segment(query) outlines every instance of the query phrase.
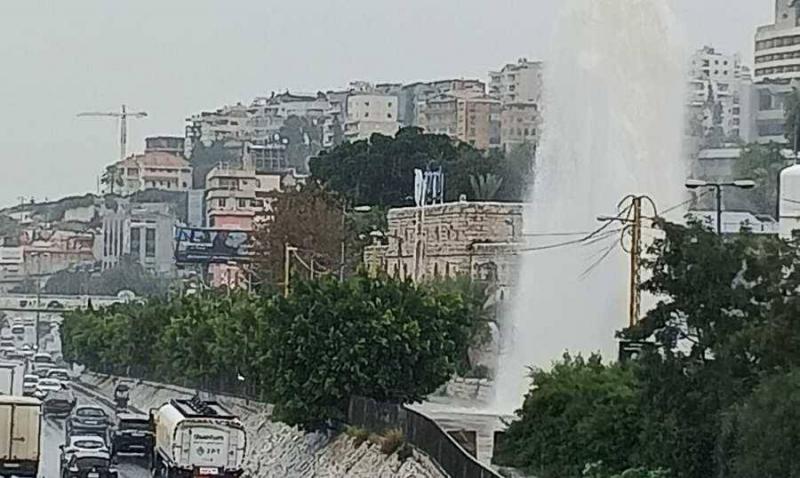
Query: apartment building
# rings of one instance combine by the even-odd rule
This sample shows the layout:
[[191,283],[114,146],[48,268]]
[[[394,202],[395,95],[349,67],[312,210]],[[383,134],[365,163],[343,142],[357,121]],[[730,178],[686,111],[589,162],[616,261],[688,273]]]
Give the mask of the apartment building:
[[419,126],[429,133],[436,134],[445,134],[480,149],[498,148],[501,144],[501,121],[502,107],[499,100],[485,94],[479,94],[458,92],[444,95],[428,100],[420,109]]
[[689,77],[688,100],[690,128],[693,135],[704,139],[700,142],[705,146],[720,147],[722,144],[754,141],[756,136],[753,106],[753,84],[750,69],[742,63],[738,54],[730,55],[722,53],[707,45],[694,53],[691,58],[689,68]]
[[498,98],[503,104],[516,103],[529,103],[540,104],[543,90],[543,63],[531,61],[525,58],[521,58],[515,63],[506,64],[498,71],[489,72],[490,80],[488,93]]
[[368,139],[375,133],[391,136],[395,135],[400,128],[398,120],[398,100],[397,96],[374,93],[354,93],[347,97],[347,119],[344,129],[344,136],[349,142]]
[[172,153],[156,151],[150,151],[140,154],[135,154],[110,166],[107,170],[104,193],[112,193],[122,195],[129,195],[135,192],[150,189],[156,189],[172,191],[189,191],[192,187],[192,169],[189,162],[181,156]]

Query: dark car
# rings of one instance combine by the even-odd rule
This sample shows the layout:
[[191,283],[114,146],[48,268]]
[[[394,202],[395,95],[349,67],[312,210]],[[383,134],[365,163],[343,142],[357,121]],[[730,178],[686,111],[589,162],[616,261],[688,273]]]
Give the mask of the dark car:
[[74,451],[62,451],[61,470],[61,478],[118,478],[118,474],[110,455],[106,450],[91,450],[79,449]]
[[49,393],[44,399],[42,404],[43,412],[46,416],[51,416],[59,418],[65,418],[69,416],[76,404],[76,399],[72,391],[68,387],[61,390]]
[[87,432],[91,434],[97,434],[92,432],[101,432],[106,433],[111,425],[109,416],[104,409],[98,406],[85,405],[75,408],[65,424],[66,435],[72,435]]
[[119,453],[133,453],[145,455],[149,455],[152,451],[154,440],[154,436],[148,415],[131,413],[118,413],[114,428],[111,434],[112,452],[115,456]]

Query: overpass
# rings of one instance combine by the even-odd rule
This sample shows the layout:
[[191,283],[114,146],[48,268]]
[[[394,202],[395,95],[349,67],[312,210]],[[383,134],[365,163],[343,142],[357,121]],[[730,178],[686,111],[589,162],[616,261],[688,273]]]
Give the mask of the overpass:
[[39,296],[35,294],[1,294],[0,299],[0,311],[27,313],[57,313],[61,311],[87,307],[90,301],[93,307],[106,306],[116,303],[127,302],[135,298],[124,294],[117,296],[79,295],[61,295],[43,294]]

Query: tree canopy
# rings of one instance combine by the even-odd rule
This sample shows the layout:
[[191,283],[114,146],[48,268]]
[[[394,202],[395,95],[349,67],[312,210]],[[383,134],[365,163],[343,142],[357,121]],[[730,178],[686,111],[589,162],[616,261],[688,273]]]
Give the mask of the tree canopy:
[[400,130],[394,138],[376,134],[368,140],[344,143],[329,151],[324,151],[310,161],[311,177],[351,200],[353,204],[366,204],[387,207],[411,204],[414,188],[414,169],[433,169],[442,168],[445,174],[445,196],[448,201],[457,200],[461,193],[474,198],[471,178],[493,174],[504,180],[496,194],[496,199],[521,200],[531,167],[530,146],[520,147],[516,153],[508,156],[496,151],[484,152],[444,135],[424,134],[420,128],[411,127]]
[[386,278],[376,279],[358,276],[342,282],[328,277],[314,281],[296,281],[289,296],[256,296],[236,293],[223,295],[207,293],[171,299],[152,299],[140,304],[118,304],[100,310],[66,311],[61,331],[65,360],[81,363],[94,370],[249,396],[274,403],[276,416],[290,424],[314,428],[345,417],[349,396],[360,395],[387,401],[405,402],[419,400],[443,384],[454,372],[470,341],[470,320],[466,300],[460,295]]
[[[640,357],[619,365],[578,364],[568,359],[547,373],[534,372],[533,383],[517,422],[511,426],[499,458],[541,476],[578,477],[583,466],[599,463],[605,475],[633,473],[637,470],[661,470],[676,478],[768,476],[798,476],[792,452],[781,452],[798,443],[795,428],[777,427],[778,422],[794,423],[796,413],[791,400],[779,405],[780,398],[795,392],[800,356],[800,255],[797,245],[772,237],[744,233],[722,238],[696,223],[685,226],[659,222],[665,234],[651,244],[644,263],[650,278],[641,286],[658,300],[637,326],[619,332],[620,339],[650,342]],[[606,428],[604,418],[617,412],[605,408],[617,403],[624,412],[615,419],[620,428]],[[618,399],[624,391],[626,399],[622,404],[609,398],[609,392]]]

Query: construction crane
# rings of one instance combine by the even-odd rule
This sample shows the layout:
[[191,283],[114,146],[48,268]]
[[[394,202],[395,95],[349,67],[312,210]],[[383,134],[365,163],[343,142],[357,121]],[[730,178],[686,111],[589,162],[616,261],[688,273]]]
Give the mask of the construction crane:
[[131,112],[127,111],[126,105],[123,104],[121,108],[121,112],[83,112],[76,115],[79,117],[112,117],[119,118],[120,122],[120,159],[123,160],[127,157],[127,120],[129,117],[134,118],[142,118],[147,117],[147,112]]

